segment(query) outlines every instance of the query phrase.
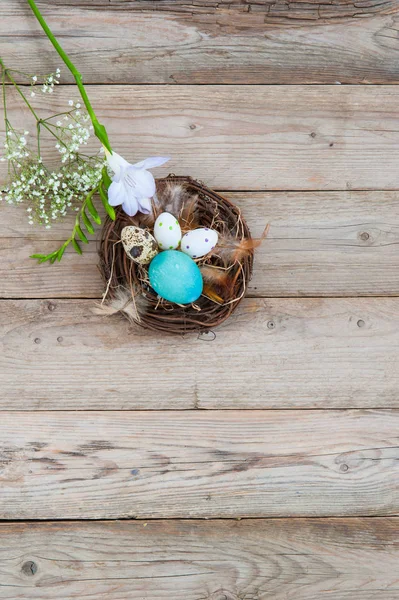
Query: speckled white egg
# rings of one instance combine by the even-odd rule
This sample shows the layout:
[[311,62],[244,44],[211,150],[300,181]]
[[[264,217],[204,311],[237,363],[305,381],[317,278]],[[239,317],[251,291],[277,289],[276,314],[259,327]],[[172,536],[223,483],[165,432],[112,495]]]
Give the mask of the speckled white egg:
[[207,228],[200,228],[188,232],[183,237],[181,243],[181,250],[192,258],[199,258],[204,256],[210,252],[216,245],[218,241],[218,234],[215,230]]
[[155,222],[154,229],[154,236],[161,250],[174,250],[178,248],[182,238],[180,225],[177,219],[171,213],[164,212],[158,216]]
[[149,264],[154,257],[158,254],[158,244],[152,235],[147,231],[135,226],[127,226],[122,229],[121,238],[125,252],[136,263],[144,265]]

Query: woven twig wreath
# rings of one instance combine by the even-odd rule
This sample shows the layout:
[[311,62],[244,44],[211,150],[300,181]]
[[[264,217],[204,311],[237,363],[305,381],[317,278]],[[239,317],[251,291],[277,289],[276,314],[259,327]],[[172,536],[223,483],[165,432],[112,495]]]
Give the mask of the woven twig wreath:
[[215,328],[227,319],[237,307],[245,293],[252,274],[253,262],[253,250],[249,250],[239,258],[229,262],[223,252],[214,254],[196,261],[203,272],[211,275],[215,272],[228,274],[229,286],[219,286],[216,282],[208,286],[206,276],[204,274],[204,293],[195,303],[183,306],[172,303],[160,298],[150,286],[147,275],[147,268],[137,264],[128,257],[120,241],[122,228],[129,225],[141,227],[151,232],[157,216],[165,210],[180,217],[190,202],[194,207],[195,219],[199,226],[213,228],[218,232],[220,238],[230,237],[238,242],[251,239],[250,231],[238,208],[224,197],[189,177],[170,176],[156,181],[157,191],[153,207],[153,214],[130,217],[119,208],[115,222],[107,218],[103,227],[100,250],[100,268],[106,287],[105,300],[111,314],[120,312],[143,327],[164,332],[179,334],[195,331],[203,331]]

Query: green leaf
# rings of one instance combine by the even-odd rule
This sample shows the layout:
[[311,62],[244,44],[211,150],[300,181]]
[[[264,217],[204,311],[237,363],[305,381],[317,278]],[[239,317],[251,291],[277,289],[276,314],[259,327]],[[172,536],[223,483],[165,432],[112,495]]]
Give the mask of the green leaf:
[[35,259],[41,259],[46,257],[48,255],[40,254],[34,254],[30,255],[30,258]]
[[44,254],[36,254],[29,256],[32,258],[37,259],[39,264],[49,261],[54,262],[52,259],[54,258],[54,260],[56,259],[58,252],[58,250],[55,251],[46,255]]
[[116,217],[115,211],[113,207],[109,204],[107,196],[101,185],[100,184],[99,191],[100,197],[107,213],[111,220],[115,221]]
[[81,225],[77,225],[76,224],[75,229],[79,237],[83,243],[88,244],[89,242],[86,236],[82,230],[80,226]]
[[72,240],[72,244],[75,250],[78,254],[82,255],[82,251],[77,241],[73,238]]
[[102,170],[102,182],[106,191],[108,191],[108,189],[110,186],[112,182],[112,181],[108,173],[106,166],[104,166]]
[[105,127],[97,121],[93,121],[95,135],[101,142],[109,152],[112,152],[107,133]]
[[57,254],[57,258],[59,262],[60,262],[65,251],[66,247],[67,247],[69,242],[65,242],[64,244],[59,250]]
[[94,234],[94,230],[93,226],[84,210],[81,212],[82,216],[83,222],[89,234]]
[[86,202],[85,202],[89,212],[96,223],[99,225],[101,224],[101,219],[92,201],[91,196],[92,195],[89,195],[86,200]]

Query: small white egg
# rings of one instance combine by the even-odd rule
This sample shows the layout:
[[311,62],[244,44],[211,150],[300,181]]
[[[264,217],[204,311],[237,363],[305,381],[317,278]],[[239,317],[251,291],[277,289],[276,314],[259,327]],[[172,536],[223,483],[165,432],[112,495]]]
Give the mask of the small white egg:
[[178,248],[182,237],[180,225],[177,219],[171,213],[164,212],[158,216],[155,222],[154,229],[154,236],[161,250],[174,250]]
[[183,237],[181,243],[181,250],[193,259],[202,257],[209,253],[216,245],[218,241],[218,234],[215,230],[207,228],[200,228],[188,232]]

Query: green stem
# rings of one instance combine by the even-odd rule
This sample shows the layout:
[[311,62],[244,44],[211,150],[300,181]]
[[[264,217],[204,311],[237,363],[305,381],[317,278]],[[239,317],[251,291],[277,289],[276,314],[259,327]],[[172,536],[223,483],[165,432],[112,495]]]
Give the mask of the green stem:
[[4,118],[5,124],[6,134],[7,136],[8,128],[7,105],[6,98],[6,90],[5,86],[6,74],[6,69],[3,61],[0,58],[0,64],[2,68],[2,90],[3,100]]
[[19,94],[37,121],[41,121],[39,117],[23,93],[15,80],[10,74],[9,70],[5,69],[6,76],[16,89]]
[[73,76],[75,80],[93,125],[95,134],[108,151],[112,153],[112,151],[104,125],[100,124],[93,109],[82,80],[82,76],[58,42],[56,38],[50,29],[36,5],[34,0],[27,0],[28,3],[34,14],[48,38],[63,61]]
[[[4,119],[6,139],[7,142],[8,137],[8,133],[9,129],[7,111],[6,89],[5,85],[6,75],[6,68],[4,62],[3,62],[0,57],[0,65],[2,69],[2,95],[3,101]],[[8,163],[8,173],[10,176],[10,163]]]

